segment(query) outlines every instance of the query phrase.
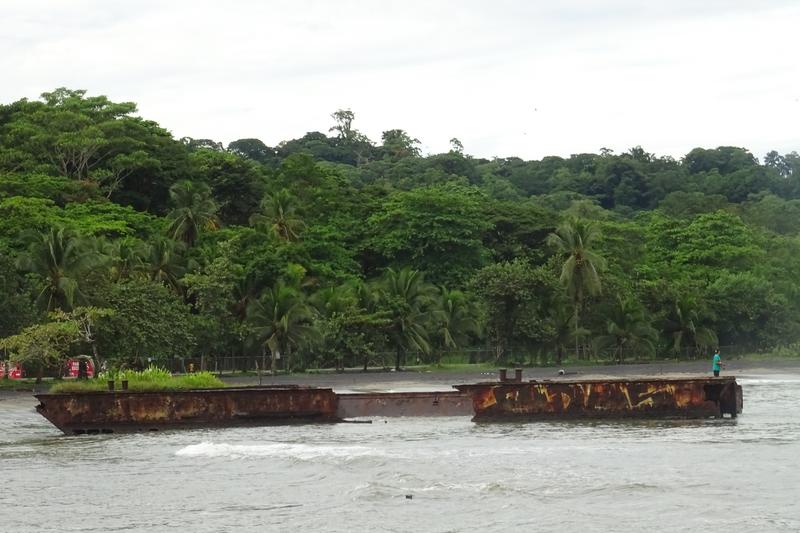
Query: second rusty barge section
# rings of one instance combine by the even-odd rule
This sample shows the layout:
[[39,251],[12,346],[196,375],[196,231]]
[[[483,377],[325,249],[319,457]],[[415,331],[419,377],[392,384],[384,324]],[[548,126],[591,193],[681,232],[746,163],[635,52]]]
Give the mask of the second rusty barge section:
[[457,389],[473,396],[474,421],[588,418],[708,418],[729,415],[735,418],[742,410],[742,391],[734,377],[710,378],[706,377],[686,378],[682,377],[666,378],[647,377],[602,379],[521,381],[519,372],[516,379],[474,384],[455,385]]

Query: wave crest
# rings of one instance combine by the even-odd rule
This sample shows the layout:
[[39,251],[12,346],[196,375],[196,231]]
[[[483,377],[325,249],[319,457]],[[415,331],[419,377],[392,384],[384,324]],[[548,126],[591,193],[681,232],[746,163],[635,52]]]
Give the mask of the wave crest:
[[310,460],[327,457],[349,459],[368,456],[383,456],[383,452],[362,446],[311,445],[303,444],[277,443],[250,445],[246,445],[206,442],[188,445],[174,453],[182,457],[240,458],[257,457],[269,457],[290,458],[302,460]]

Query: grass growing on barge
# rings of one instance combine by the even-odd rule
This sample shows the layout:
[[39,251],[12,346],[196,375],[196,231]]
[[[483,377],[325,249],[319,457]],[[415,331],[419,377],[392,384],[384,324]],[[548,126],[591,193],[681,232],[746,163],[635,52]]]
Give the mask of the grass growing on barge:
[[179,376],[172,376],[170,372],[164,369],[152,366],[142,371],[126,370],[115,372],[101,373],[97,379],[79,380],[57,383],[50,389],[50,393],[66,393],[100,391],[108,390],[108,381],[115,380],[115,390],[121,390],[123,380],[128,380],[128,392],[144,392],[169,391],[214,388],[221,388],[227,385],[211,372],[201,372]]

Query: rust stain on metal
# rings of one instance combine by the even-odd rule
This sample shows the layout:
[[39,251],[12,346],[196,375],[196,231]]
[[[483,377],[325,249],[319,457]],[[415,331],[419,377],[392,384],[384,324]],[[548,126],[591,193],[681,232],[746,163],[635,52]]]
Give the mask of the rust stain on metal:
[[227,426],[262,425],[303,421],[308,422],[337,422],[337,395],[330,389],[295,387],[245,387],[186,391],[138,392],[98,392],[36,395],[40,403],[35,409],[63,432],[72,434],[147,431],[177,428]]
[[390,417],[401,416],[468,416],[473,414],[472,396],[468,393],[456,391],[447,391],[443,392],[386,392],[338,394],[338,417],[343,418],[348,418],[378,416]]
[[458,390],[471,394],[475,421],[486,421],[507,419],[588,418],[701,418],[729,415],[733,418],[742,411],[742,392],[734,377],[712,378],[672,378],[664,379],[652,377],[636,379],[516,381],[455,385]]

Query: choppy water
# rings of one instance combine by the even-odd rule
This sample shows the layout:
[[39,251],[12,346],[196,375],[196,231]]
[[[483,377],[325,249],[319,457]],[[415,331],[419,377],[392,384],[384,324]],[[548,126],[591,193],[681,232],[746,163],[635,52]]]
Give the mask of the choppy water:
[[292,530],[366,532],[540,531],[800,531],[800,375],[753,375],[739,379],[744,388],[744,413],[738,420],[604,423],[574,422],[476,426],[466,418],[377,419],[375,423],[209,430],[147,434],[65,437],[32,411],[32,403],[6,399],[0,403],[0,532],[135,531],[227,532]]

